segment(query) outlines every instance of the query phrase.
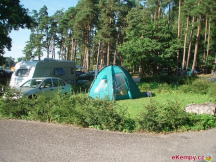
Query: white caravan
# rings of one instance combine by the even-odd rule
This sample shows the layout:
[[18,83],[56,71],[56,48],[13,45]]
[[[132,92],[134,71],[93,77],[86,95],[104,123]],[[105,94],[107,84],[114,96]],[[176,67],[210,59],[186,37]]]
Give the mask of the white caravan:
[[66,83],[71,84],[75,84],[76,78],[76,73],[75,75],[76,67],[76,63],[73,61],[57,60],[45,59],[42,61],[34,61],[36,60],[30,61],[26,61],[18,62],[15,66],[14,72],[12,75],[9,86],[12,87],[17,87],[24,83],[26,81],[32,78],[39,77],[55,77],[63,79]]

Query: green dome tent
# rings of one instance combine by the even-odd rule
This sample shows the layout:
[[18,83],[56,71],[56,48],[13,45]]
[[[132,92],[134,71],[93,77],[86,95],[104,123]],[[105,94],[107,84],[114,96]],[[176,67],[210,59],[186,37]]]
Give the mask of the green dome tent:
[[101,70],[97,76],[94,80],[91,86],[89,94],[89,97],[96,98],[113,100],[128,99],[132,99],[136,98],[141,97],[141,93],[136,84],[129,73],[123,68],[119,66],[113,65],[109,66],[108,66]]

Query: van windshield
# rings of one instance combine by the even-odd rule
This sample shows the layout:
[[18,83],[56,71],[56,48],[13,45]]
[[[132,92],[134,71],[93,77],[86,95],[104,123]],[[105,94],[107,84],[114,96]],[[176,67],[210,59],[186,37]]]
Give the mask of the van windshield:
[[19,76],[24,77],[29,75],[29,71],[31,70],[28,69],[18,69],[15,74],[17,76]]

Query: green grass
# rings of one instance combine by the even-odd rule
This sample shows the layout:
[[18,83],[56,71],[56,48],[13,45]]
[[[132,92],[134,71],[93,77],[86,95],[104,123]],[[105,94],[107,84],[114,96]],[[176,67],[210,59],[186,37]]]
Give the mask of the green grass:
[[[196,103],[196,104],[210,102],[215,102],[215,100],[212,96],[212,98],[207,95],[191,93],[184,93],[179,90],[177,90],[176,86],[171,86],[165,87],[168,85],[163,86],[162,84],[154,83],[138,83],[138,86],[142,88],[140,88],[142,93],[143,93],[143,97],[136,99],[129,99],[116,101],[118,105],[123,106],[121,107],[127,108],[129,117],[133,118],[134,119],[143,111],[145,106],[149,105],[151,102],[154,103],[158,103],[162,105],[164,105],[170,100],[174,102],[177,101],[181,103],[181,107],[183,110],[185,106],[189,104]],[[151,90],[152,92],[152,97],[149,98],[145,96],[145,94],[147,90]]]
[[134,119],[145,109],[143,108],[151,103],[149,102],[154,102],[162,104],[162,105],[167,103],[167,100],[176,101],[181,102],[181,107],[183,110],[185,106],[192,103],[200,103],[211,102],[214,100],[210,98],[209,99],[208,95],[194,94],[186,94],[180,93],[172,94],[167,93],[163,94],[156,94],[156,96],[148,98],[149,97],[144,97],[137,99],[132,99],[122,100],[116,101],[119,105],[125,108],[127,108],[129,116]]

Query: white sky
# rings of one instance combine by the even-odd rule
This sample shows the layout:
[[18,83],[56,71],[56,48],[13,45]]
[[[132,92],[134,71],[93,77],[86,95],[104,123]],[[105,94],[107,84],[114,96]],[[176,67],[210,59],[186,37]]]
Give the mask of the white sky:
[[[75,7],[77,4],[79,0],[20,0],[20,4],[24,6],[23,7],[27,9],[28,8],[30,13],[32,10],[36,10],[39,11],[44,5],[47,6],[49,16],[53,15],[57,10],[60,10],[64,8],[64,11],[68,9],[70,7]],[[16,59],[20,57],[24,57],[25,56],[22,52],[26,44],[26,43],[29,39],[30,34],[30,30],[24,29],[19,29],[21,30],[11,32],[10,36],[12,39],[12,46],[11,51],[5,50],[4,58],[5,57],[11,57]]]

